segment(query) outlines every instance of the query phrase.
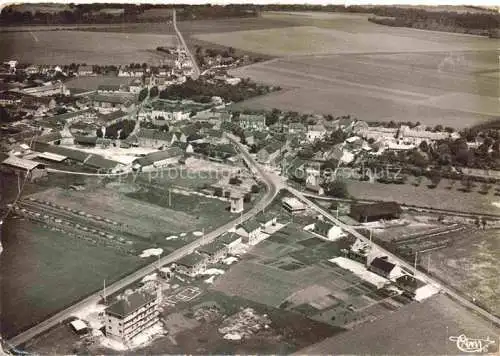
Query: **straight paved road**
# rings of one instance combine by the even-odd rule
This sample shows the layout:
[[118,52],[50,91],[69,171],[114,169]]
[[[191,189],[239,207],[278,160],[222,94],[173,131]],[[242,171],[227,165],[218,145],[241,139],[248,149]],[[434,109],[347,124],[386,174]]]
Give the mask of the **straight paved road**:
[[177,26],[176,19],[176,11],[177,10],[173,9],[173,22],[174,28],[180,41],[182,45],[185,49],[191,60],[193,64],[194,75],[193,73],[192,78],[194,80],[195,80],[199,77],[201,72],[193,55],[189,49],[182,35]]
[[[263,197],[253,208],[241,216],[205,235],[192,243],[187,245],[156,261],[134,272],[128,276],[112,284],[106,288],[107,294],[112,294],[126,287],[136,281],[152,273],[157,269],[159,265],[164,265],[172,263],[184,256],[194,251],[202,245],[209,243],[238,224],[249,219],[254,216],[272,202],[278,192],[277,188],[274,183],[265,172],[258,170],[263,173],[262,178],[267,188],[266,194]],[[24,343],[43,332],[62,322],[80,309],[98,302],[102,299],[102,292],[99,291],[86,298],[66,309],[56,314],[28,330],[8,340],[8,344],[12,346],[17,346]],[[242,151],[243,154],[247,153]]]
[[[478,306],[428,275],[419,271],[416,271],[416,277],[427,283],[435,286],[463,305],[479,314],[497,326],[500,326],[500,318],[499,318],[483,309]],[[345,224],[325,210],[321,208],[309,199],[301,192],[288,186],[287,190],[309,206],[332,221],[335,225],[339,226],[346,231],[365,242],[370,243],[370,240],[350,226]],[[401,266],[403,266],[410,270],[414,270],[414,266],[411,265],[397,256],[379,246],[374,244],[376,250],[380,251],[383,254],[388,256],[395,261]]]

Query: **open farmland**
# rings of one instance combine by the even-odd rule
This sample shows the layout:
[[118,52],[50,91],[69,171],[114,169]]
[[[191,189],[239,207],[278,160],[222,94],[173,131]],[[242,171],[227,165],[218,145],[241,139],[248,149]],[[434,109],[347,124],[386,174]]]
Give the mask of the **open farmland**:
[[[498,340],[499,330],[464,308],[444,295],[438,294],[420,303],[414,303],[371,323],[366,323],[351,331],[336,335],[310,347],[297,351],[299,355],[329,354],[334,350],[335,354],[390,354],[401,355],[405,354],[424,355],[452,355],[461,353],[456,343],[448,338],[453,336],[457,337],[462,334],[474,339],[479,338],[484,339],[488,337],[495,342],[486,350],[491,354],[498,354]],[[394,337],[396,331],[398,337]]]
[[282,17],[299,25],[273,30],[258,30],[196,35],[195,38],[269,55],[285,57],[233,70],[232,74],[283,87],[284,91],[238,103],[237,108],[265,109],[278,108],[284,110],[341,115],[350,114],[367,121],[418,121],[425,123],[464,127],[495,118],[500,110],[498,99],[500,92],[497,79],[498,67],[498,49],[500,41],[481,37],[386,27],[368,22],[365,15],[327,14],[322,18],[306,14],[302,16],[281,14],[273,17]]
[[74,31],[42,31],[40,32],[12,32],[2,33],[0,37],[1,60],[10,60],[14,58],[21,62],[40,64],[68,64],[73,63],[102,64],[112,64],[116,65],[127,64],[134,62],[157,64],[163,56],[154,49],[159,46],[175,45],[176,39],[174,35],[121,33]]
[[450,247],[428,252],[420,255],[420,264],[429,269],[432,274],[445,281],[471,298],[476,298],[479,303],[485,306],[494,314],[500,315],[500,306],[498,302],[498,292],[500,288],[500,266],[498,262],[500,258],[500,238],[497,230],[489,230],[472,233],[457,233],[454,239],[454,244]]
[[115,281],[136,269],[146,261],[134,256],[120,254],[112,249],[92,244],[86,241],[72,237],[57,231],[50,230],[26,220],[11,219],[4,226],[3,232],[2,273],[1,283],[2,317],[1,332],[4,337],[11,337],[35,323],[39,322],[66,306],[70,305],[84,296],[101,288],[104,280],[108,283]]
[[376,182],[348,181],[348,190],[355,198],[360,199],[388,201],[395,201],[404,204],[441,209],[445,209],[471,213],[500,214],[500,208],[492,204],[500,199],[491,192],[487,196],[474,191],[467,193],[458,190],[459,183],[456,188],[448,190],[444,181],[439,184],[437,188],[433,189],[428,188],[423,182],[419,187],[410,184],[398,185],[385,184]]

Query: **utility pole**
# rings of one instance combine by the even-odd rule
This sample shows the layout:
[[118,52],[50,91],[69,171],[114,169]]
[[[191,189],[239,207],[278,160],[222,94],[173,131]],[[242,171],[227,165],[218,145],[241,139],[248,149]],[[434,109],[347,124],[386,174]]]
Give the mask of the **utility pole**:
[[417,267],[418,253],[418,249],[415,253],[414,268],[415,278],[417,274]]
[[168,190],[169,196],[168,194],[169,200],[169,207],[171,207],[171,190],[170,186]]
[[103,291],[103,295],[104,303],[107,304],[106,289],[106,287],[105,278],[103,284],[104,284]]
[[428,258],[427,271],[429,274],[430,268],[431,254],[429,253]]

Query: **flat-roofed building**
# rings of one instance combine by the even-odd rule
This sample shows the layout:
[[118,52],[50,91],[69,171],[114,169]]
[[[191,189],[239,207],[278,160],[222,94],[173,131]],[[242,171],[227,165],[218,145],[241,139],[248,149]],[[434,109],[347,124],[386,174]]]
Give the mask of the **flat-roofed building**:
[[154,294],[139,291],[123,297],[105,309],[104,316],[106,335],[111,338],[125,343],[129,342],[133,337],[160,322],[158,309],[161,297],[160,293]]
[[44,83],[43,85],[34,87],[25,88],[20,91],[25,94],[32,95],[37,97],[44,96],[63,95],[67,96],[70,95],[70,92],[62,82],[59,81],[54,83]]
[[292,213],[296,213],[305,211],[306,210],[306,206],[301,201],[296,198],[291,198],[287,197],[282,199],[282,206],[288,211]]
[[43,163],[17,157],[13,156],[9,156],[1,162],[2,170],[25,176],[27,175],[27,179],[32,181],[38,178],[45,176],[47,173],[45,167]]
[[57,154],[48,152],[37,153],[37,157],[43,159],[55,162],[61,162],[68,158],[67,157],[62,155]]

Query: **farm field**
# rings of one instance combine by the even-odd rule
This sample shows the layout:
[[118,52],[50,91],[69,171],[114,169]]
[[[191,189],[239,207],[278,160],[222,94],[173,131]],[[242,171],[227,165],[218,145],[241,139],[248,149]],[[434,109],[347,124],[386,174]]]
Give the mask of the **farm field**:
[[156,47],[163,46],[175,45],[177,38],[173,35],[122,33],[101,33],[82,31],[41,31],[39,32],[10,32],[2,33],[0,37],[0,46],[2,50],[0,57],[2,61],[14,58],[18,61],[37,64],[66,64],[75,63],[120,65],[135,62],[157,64],[163,56],[155,51]]
[[312,15],[264,14],[273,18],[282,18],[296,25],[276,30],[261,30],[226,33],[209,33],[193,37],[263,54],[284,57],[232,70],[234,76],[249,77],[257,81],[280,86],[286,90],[236,104],[236,108],[263,109],[275,108],[309,113],[343,115],[351,114],[365,121],[417,121],[430,124],[438,123],[461,128],[494,119],[500,110],[498,99],[500,94],[496,75],[498,71],[498,49],[499,41],[480,37],[381,26],[368,22],[366,16],[343,14],[316,14]]
[[477,231],[473,233],[458,233],[454,238],[454,244],[450,247],[424,253],[420,256],[420,264],[429,269],[432,274],[445,281],[471,298],[476,298],[479,303],[483,305],[496,315],[500,315],[500,306],[498,302],[498,291],[500,287],[499,274],[500,276],[500,266],[498,262],[500,258],[500,239],[497,229],[482,231]]
[[[290,26],[294,22],[290,22],[285,19],[262,17],[250,18],[240,18],[226,19],[208,20],[178,21],[177,24],[179,29],[185,37],[195,34],[203,34],[215,32],[219,33],[246,30],[255,30],[277,28]],[[90,31],[100,31],[138,33],[148,33],[176,35],[172,23],[165,21],[163,22],[139,23],[129,23],[117,25],[98,25],[94,28],[88,25],[85,30]]]
[[471,212],[489,214],[500,214],[500,208],[496,207],[493,203],[499,201],[499,197],[494,196],[492,192],[487,195],[482,195],[476,191],[472,191],[468,193],[459,191],[460,182],[453,188],[449,190],[445,188],[446,184],[444,180],[434,189],[429,189],[423,181],[419,187],[409,184],[397,185],[385,184],[376,182],[372,183],[357,181],[347,181],[348,189],[353,196],[358,199],[362,199],[388,201],[395,201],[406,204],[441,209],[458,210],[464,212]]
[[320,239],[311,234],[300,229],[299,225],[289,224],[282,229],[251,249],[241,262],[232,267],[214,282],[213,289],[230,296],[238,296],[259,303],[289,311],[294,311],[313,319],[333,326],[350,328],[360,323],[381,317],[389,310],[393,310],[411,302],[406,298],[399,299],[388,290],[377,290],[375,285],[327,260],[343,255],[341,250],[354,242],[353,238],[346,238],[331,242]]
[[49,230],[29,221],[15,218],[10,220],[3,226],[2,241],[4,249],[1,256],[2,264],[1,284],[2,336],[8,338],[51,315],[64,307],[101,288],[104,280],[110,283],[131,272],[147,261],[138,257],[116,253],[114,249],[100,247],[56,231]]
[[96,90],[99,85],[125,85],[131,82],[132,78],[112,76],[90,76],[86,77],[76,77],[64,82],[68,89]]
[[[488,349],[489,353],[494,354],[498,353],[498,340],[499,330],[444,295],[438,294],[422,302],[409,305],[371,323],[364,324],[353,330],[339,334],[297,352],[298,355],[326,354],[335,350],[335,354],[403,354],[434,355],[457,354],[461,353],[455,341],[448,340],[453,336],[457,337],[463,334],[471,338],[489,338],[495,341]],[[397,337],[393,336],[397,329]]]

